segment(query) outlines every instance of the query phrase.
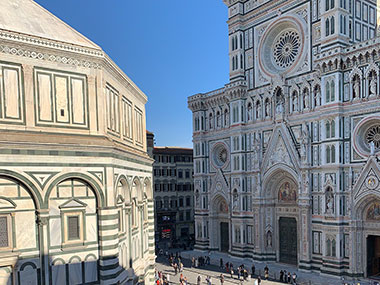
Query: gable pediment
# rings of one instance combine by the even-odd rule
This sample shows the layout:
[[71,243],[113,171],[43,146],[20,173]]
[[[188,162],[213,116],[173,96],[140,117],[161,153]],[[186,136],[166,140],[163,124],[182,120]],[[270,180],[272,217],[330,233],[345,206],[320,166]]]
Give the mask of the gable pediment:
[[363,169],[353,188],[353,200],[355,205],[358,202],[364,197],[368,195],[374,194],[380,198],[380,168],[378,163],[374,157],[370,157]]
[[87,206],[87,204],[77,199],[74,198],[67,201],[58,207],[61,209],[65,209],[78,208],[83,208]]
[[218,193],[222,192],[227,195],[227,194],[229,190],[229,185],[227,180],[225,176],[223,175],[222,170],[218,169],[217,168],[216,174],[213,178],[212,180],[211,191],[213,193]]
[[298,172],[299,166],[299,158],[298,153],[295,147],[288,130],[282,123],[274,129],[272,136],[268,144],[268,147],[265,153],[263,160],[263,167],[264,173],[268,171],[271,167],[277,164],[284,164],[288,166]]

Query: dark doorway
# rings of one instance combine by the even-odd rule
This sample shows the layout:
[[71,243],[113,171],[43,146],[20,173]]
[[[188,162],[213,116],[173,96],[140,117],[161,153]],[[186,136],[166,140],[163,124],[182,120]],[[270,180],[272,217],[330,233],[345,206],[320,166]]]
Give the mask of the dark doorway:
[[228,252],[229,248],[229,224],[226,222],[221,222],[220,224],[220,228],[221,246],[221,251],[224,252]]
[[380,277],[380,236],[375,236],[371,235],[367,237],[367,275],[370,276],[375,276]]
[[297,223],[295,218],[289,218],[281,217],[279,221],[279,236],[280,244],[279,242],[280,262],[290,264],[297,265]]

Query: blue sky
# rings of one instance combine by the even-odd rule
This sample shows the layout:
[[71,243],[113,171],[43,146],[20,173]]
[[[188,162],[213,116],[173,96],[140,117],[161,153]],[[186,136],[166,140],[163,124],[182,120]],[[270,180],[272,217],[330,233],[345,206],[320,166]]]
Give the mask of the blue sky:
[[211,91],[221,87],[228,82],[228,52],[227,9],[222,0],[117,0],[66,0],[62,1],[54,0],[35,0],[41,5],[100,46],[139,87],[148,96],[147,111],[147,129],[155,133],[156,146],[175,146],[192,147],[192,127],[191,112],[187,107],[187,97],[197,93]]

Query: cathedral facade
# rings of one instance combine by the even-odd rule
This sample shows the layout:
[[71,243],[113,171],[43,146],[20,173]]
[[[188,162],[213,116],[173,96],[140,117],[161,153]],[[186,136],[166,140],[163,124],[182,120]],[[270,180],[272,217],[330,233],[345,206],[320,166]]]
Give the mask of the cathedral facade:
[[147,154],[145,134],[145,105],[148,98],[107,55],[100,47],[76,31],[32,0],[5,0],[1,2],[0,17],[0,284],[154,284],[154,221],[152,183],[152,160]]
[[380,152],[380,94],[379,89],[380,39],[377,35],[379,9],[374,1],[345,0],[275,1],[267,0],[223,0],[228,8],[230,80],[223,88],[189,97],[188,104],[193,113],[194,171],[196,248],[206,250],[223,251],[235,256],[248,257],[254,260],[282,262],[292,264],[301,269],[339,276],[367,277],[379,274],[380,254],[380,165],[378,159]]

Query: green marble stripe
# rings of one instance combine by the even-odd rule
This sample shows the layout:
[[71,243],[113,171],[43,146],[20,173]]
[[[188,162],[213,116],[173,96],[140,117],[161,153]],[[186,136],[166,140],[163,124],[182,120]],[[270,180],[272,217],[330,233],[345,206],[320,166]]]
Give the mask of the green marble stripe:
[[[99,215],[98,219],[101,221],[106,220],[117,220],[119,216],[117,215],[119,214],[112,214],[110,215]],[[115,221],[115,222],[117,226],[117,221]]]
[[112,230],[118,229],[118,224],[113,224],[111,225],[99,225],[99,231],[103,231]]
[[118,234],[113,234],[115,235],[100,235],[99,237],[99,241],[109,241],[113,240],[118,241]]
[[[63,156],[65,157],[70,156],[79,157],[77,156],[84,157],[91,157],[112,158],[130,162],[147,166],[152,166],[152,163],[147,162],[140,160],[131,158],[127,156],[119,155],[109,152],[93,152],[79,151],[45,150],[38,150],[16,149],[0,149],[0,154],[11,155],[11,154],[18,155],[25,155],[54,156]],[[41,132],[37,133],[41,135],[45,133]],[[122,169],[122,166],[118,165],[116,166]],[[91,137],[89,135],[89,140]]]

